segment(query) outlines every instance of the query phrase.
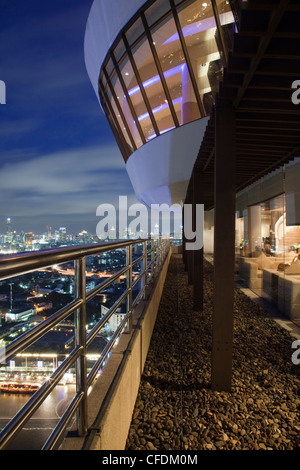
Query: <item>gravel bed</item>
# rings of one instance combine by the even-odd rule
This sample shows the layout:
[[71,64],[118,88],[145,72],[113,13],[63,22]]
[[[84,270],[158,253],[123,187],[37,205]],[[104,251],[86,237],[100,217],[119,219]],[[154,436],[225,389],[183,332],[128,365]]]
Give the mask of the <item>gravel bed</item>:
[[233,371],[232,392],[213,392],[210,387],[211,371],[211,333],[213,274],[212,266],[208,262],[204,263],[205,276],[204,287],[204,312],[194,312],[192,302],[192,286],[188,286],[187,275],[184,270],[180,255],[172,255],[161,303],[133,415],[126,446],[126,450],[300,450],[300,365],[293,365],[291,358],[293,351],[291,347],[293,339],[288,332],[281,327],[260,307],[239,290],[235,292]]

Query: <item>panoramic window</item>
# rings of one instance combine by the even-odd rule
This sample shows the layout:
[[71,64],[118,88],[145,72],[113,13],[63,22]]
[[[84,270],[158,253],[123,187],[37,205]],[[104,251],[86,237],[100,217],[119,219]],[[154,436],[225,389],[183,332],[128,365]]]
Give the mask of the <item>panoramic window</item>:
[[216,0],[210,1],[194,0],[180,1],[158,0],[148,7],[146,3],[136,20],[125,28],[107,56],[105,63],[105,73],[100,74],[100,97],[106,112],[110,114],[110,123],[116,123],[114,131],[122,141],[120,148],[126,161],[134,151],[154,138],[173,129],[204,117],[210,114],[222,75],[224,59],[230,45],[235,26],[229,2],[225,0]]
[[219,50],[216,41],[217,27],[211,2],[197,1],[189,1],[188,4],[180,8],[178,14],[185,42],[187,46],[189,55],[198,89],[206,115],[210,113],[213,102],[212,89],[216,88],[220,78],[219,73],[221,69],[220,56]]

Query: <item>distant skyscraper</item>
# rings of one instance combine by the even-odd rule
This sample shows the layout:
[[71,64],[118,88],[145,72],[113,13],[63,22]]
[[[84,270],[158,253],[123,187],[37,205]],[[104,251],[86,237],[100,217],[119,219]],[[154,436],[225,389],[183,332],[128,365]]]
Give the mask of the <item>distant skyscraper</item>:
[[64,227],[60,227],[59,230],[59,240],[62,242],[66,240],[66,228]]
[[11,226],[11,218],[7,218],[6,221],[7,230],[6,231],[7,235],[11,235],[12,231]]
[[29,233],[25,233],[25,245],[28,246],[32,246],[33,238],[33,233],[31,232],[27,232]]
[[6,221],[6,234],[5,239],[6,243],[12,243],[13,235],[13,234],[11,226],[11,218],[7,218]]

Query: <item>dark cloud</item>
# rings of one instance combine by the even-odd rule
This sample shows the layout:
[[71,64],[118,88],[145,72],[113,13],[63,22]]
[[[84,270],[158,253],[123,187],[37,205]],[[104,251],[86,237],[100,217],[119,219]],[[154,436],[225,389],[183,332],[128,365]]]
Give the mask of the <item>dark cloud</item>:
[[43,216],[48,216],[49,224],[55,223],[55,217],[63,218],[72,216],[75,220],[77,215],[89,214],[90,222],[87,228],[91,228],[98,205],[103,203],[118,204],[118,196],[127,195],[134,201],[131,185],[118,150],[115,144],[112,145],[72,149],[51,154],[33,157],[23,161],[14,160],[4,165],[0,173],[0,217],[4,221],[7,216],[18,218],[26,215],[28,219],[32,218],[35,222]]
[[44,230],[45,223],[54,226],[68,223],[79,228],[85,223],[91,231],[96,223],[96,207],[102,203],[116,203],[119,195],[127,195],[135,202],[133,191],[126,172],[124,163],[88,78],[84,63],[83,41],[86,23],[92,0],[33,0],[29,2],[11,1],[1,3],[3,21],[0,40],[0,79],[5,81],[7,89],[7,104],[0,107],[0,234],[5,228],[5,217],[12,216],[17,230]]

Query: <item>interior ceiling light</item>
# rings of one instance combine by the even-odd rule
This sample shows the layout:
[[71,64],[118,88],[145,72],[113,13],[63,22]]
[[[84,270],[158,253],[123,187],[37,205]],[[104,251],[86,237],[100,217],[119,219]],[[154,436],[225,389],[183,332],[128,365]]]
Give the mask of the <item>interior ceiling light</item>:
[[[203,32],[216,26],[215,19],[214,17],[210,17],[183,27],[182,29],[183,35],[184,37],[188,37],[199,33],[199,32]],[[177,40],[179,40],[179,35],[180,34],[176,33],[173,35],[168,39],[161,45],[165,45],[168,44]]]
[[[168,104],[163,104],[157,107],[152,110],[152,113],[155,114],[167,108],[168,108],[169,104],[167,103]],[[138,118],[138,120],[139,122],[149,117],[149,115],[150,114],[146,113],[142,115]],[[183,97],[180,97],[172,101],[173,103],[173,105],[175,105],[180,102],[181,102],[182,98]]]

